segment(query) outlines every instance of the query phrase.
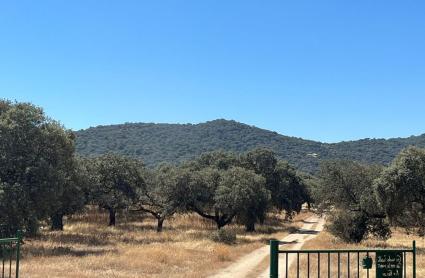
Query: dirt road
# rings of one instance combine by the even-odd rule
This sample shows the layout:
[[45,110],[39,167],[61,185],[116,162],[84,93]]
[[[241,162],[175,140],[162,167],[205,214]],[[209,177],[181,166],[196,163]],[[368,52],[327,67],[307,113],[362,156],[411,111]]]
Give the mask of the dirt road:
[[[231,265],[209,278],[243,278],[249,276],[254,271],[258,270],[259,265],[264,259],[268,257],[270,251],[269,246],[265,246],[246,255]],[[322,232],[325,223],[324,219],[317,216],[313,216],[304,221],[304,224],[300,230],[281,239],[285,249],[299,249],[303,246],[305,242],[314,238],[321,230]],[[269,277],[269,272],[266,268],[259,277],[264,278]],[[285,269],[285,260],[279,260],[279,269]],[[293,260],[288,260],[288,267],[290,266]]]

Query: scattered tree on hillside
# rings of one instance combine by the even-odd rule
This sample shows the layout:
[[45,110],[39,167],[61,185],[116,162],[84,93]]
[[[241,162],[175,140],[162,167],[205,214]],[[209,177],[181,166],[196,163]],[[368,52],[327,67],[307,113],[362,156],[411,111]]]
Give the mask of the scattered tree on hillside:
[[140,161],[113,154],[107,154],[94,159],[93,163],[92,172],[94,176],[95,186],[93,193],[94,202],[102,208],[107,209],[109,213],[109,225],[113,227],[116,223],[116,214],[118,210],[127,208],[137,200],[138,191],[145,187],[145,183],[142,171],[143,165]]
[[327,161],[321,165],[320,182],[314,194],[319,209],[326,210],[332,216],[329,230],[335,235],[347,241],[354,242],[359,242],[368,235],[373,235],[382,238],[387,238],[390,234],[389,226],[386,222],[386,215],[380,206],[379,206],[374,193],[373,182],[379,175],[382,167],[365,165],[351,161]]
[[187,198],[186,202],[186,206],[189,211],[192,211],[205,218],[215,221],[218,229],[220,229],[231,222],[237,214],[232,213],[230,214],[226,211],[220,210],[216,203],[215,194],[220,182],[220,171],[223,171],[212,167],[208,167],[203,169],[195,171],[191,171],[191,176],[190,180],[186,185],[186,194]]
[[280,210],[285,210],[288,218],[295,212],[300,212],[303,204],[310,200],[307,189],[301,179],[296,172],[294,168],[290,166],[287,162],[279,161],[271,150],[265,149],[256,149],[247,153],[241,157],[241,165],[246,168],[255,171],[255,173],[264,177],[266,182],[266,187],[271,193],[271,205]]
[[76,158],[69,161],[67,168],[68,169],[68,173],[63,184],[63,189],[61,193],[55,201],[54,209],[50,215],[51,227],[52,230],[63,230],[64,225],[63,222],[63,217],[67,215],[71,215],[80,210],[83,209],[89,200],[89,173],[88,173],[83,159],[76,159]]
[[65,130],[61,125],[45,116],[42,109],[27,103],[14,103],[0,100],[0,222],[4,233],[13,233],[18,229],[26,229],[28,234],[36,234],[40,220],[46,220],[56,209],[57,201],[67,192],[69,183],[67,181],[73,170],[68,168],[73,159],[74,151],[74,138],[72,133]]
[[416,229],[419,234],[425,236],[425,149],[410,147],[401,152],[387,169],[385,169],[380,177],[376,182],[376,190],[378,198],[389,218],[393,224],[412,229]]
[[220,229],[230,223],[238,216],[246,226],[247,230],[253,230],[255,222],[260,218],[264,217],[267,208],[267,204],[269,197],[269,193],[264,186],[264,179],[252,171],[238,167],[233,167],[225,170],[209,166],[199,170],[191,171],[191,179],[186,188],[186,208],[196,213],[205,218],[215,221],[218,229]]
[[255,223],[264,219],[268,208],[268,203],[270,199],[270,193],[265,186],[265,179],[254,172],[240,167],[233,167],[226,171],[223,171],[220,178],[219,185],[215,193],[214,199],[216,204],[214,206],[225,214],[229,215],[229,218],[236,216],[246,226],[246,231],[251,232],[255,230]]
[[178,210],[183,208],[185,201],[184,189],[190,178],[190,173],[182,169],[179,169],[174,166],[166,165],[162,165],[154,170],[144,169],[144,177],[146,184],[146,186],[140,190],[138,200],[136,204],[137,210],[149,213],[150,214],[157,219],[157,232],[162,232],[164,221],[178,211]]

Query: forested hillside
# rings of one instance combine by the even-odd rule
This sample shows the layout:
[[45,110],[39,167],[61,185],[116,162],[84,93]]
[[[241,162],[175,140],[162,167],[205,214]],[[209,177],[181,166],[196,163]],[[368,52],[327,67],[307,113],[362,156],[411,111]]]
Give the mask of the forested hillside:
[[199,124],[163,124],[141,123],[129,123],[118,125],[100,126],[76,132],[77,136],[77,151],[82,155],[95,156],[109,152],[119,153],[143,159],[144,163],[150,166],[165,162],[175,163],[196,157],[202,153],[219,149],[238,153],[247,151],[257,147],[266,147],[271,149],[281,158],[286,160],[299,169],[309,172],[317,171],[321,159],[349,159],[373,163],[388,164],[401,149],[409,145],[425,147],[425,135],[391,139],[387,140],[381,139],[369,139],[329,144],[281,135],[277,133],[233,121],[223,120],[216,120]]

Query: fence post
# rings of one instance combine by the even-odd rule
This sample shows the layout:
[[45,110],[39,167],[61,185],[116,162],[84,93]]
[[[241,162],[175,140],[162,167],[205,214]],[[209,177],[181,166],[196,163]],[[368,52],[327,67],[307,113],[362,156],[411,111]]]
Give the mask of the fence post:
[[20,246],[22,239],[22,231],[18,230],[17,233],[16,238],[17,236],[16,251],[16,272],[15,274],[16,278],[19,278],[19,272],[20,254]]
[[413,278],[416,278],[416,241],[413,241]]
[[279,241],[275,240],[271,240],[270,243],[270,278],[278,278],[278,267],[279,249]]

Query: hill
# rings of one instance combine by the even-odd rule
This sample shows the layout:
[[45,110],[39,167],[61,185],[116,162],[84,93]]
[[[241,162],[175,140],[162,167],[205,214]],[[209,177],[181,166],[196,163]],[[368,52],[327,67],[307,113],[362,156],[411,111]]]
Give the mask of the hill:
[[117,125],[99,126],[76,132],[77,138],[77,152],[82,155],[94,156],[109,152],[114,152],[142,159],[149,167],[162,162],[177,163],[197,156],[202,153],[221,149],[240,153],[259,147],[266,147],[275,151],[279,157],[288,161],[299,169],[308,172],[316,172],[321,159],[350,159],[370,163],[388,164],[401,149],[410,145],[425,147],[425,134],[406,138],[382,139],[367,139],[330,144],[281,135],[277,133],[240,123],[221,119],[199,124],[164,124],[142,123],[129,123]]

